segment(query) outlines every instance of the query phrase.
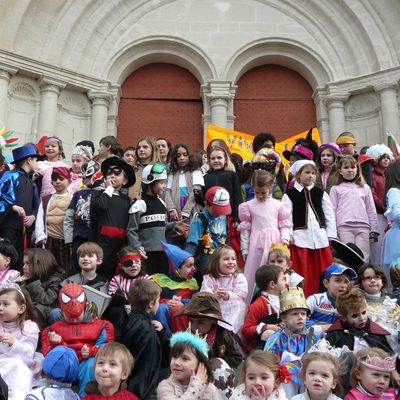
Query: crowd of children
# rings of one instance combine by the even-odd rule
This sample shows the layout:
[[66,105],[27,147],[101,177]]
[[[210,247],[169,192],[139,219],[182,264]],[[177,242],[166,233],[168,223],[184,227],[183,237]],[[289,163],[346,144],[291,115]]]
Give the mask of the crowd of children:
[[269,133],[258,134],[253,141],[254,158],[245,163],[220,139],[208,143],[207,151],[194,153],[186,143],[171,144],[167,139],[147,136],[123,150],[114,136],[102,137],[97,150],[90,140],[77,143],[71,154],[71,168],[66,163],[62,141],[56,137],[43,137],[40,147],[30,143],[14,149],[12,166],[0,176],[0,400],[48,399],[237,400],[339,400],[400,400],[400,366],[400,163],[385,144],[370,146],[363,155],[357,155],[355,135],[345,131],[336,140],[319,146],[313,141],[311,132],[282,153],[291,166],[286,178],[281,157],[275,150],[275,137]]

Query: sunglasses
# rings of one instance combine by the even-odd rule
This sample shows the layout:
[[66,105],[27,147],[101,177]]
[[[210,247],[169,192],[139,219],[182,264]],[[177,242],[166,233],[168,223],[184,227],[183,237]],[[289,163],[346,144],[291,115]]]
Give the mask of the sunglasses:
[[121,168],[117,167],[112,167],[108,168],[108,169],[106,173],[106,176],[109,176],[113,174],[113,175],[118,176],[122,174],[123,172],[123,170]]

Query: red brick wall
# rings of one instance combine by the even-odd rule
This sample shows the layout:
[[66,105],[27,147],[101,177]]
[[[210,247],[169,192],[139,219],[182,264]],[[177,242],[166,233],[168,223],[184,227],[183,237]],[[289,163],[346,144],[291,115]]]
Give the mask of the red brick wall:
[[235,130],[256,134],[263,131],[272,132],[279,141],[315,126],[316,122],[315,106],[312,97],[312,88],[302,76],[293,70],[277,65],[264,65],[255,68],[244,74],[239,80],[234,106],[235,122]]
[[147,65],[132,73],[125,81],[122,86],[122,96],[119,107],[119,116],[118,137],[124,147],[130,145],[135,146],[139,138],[145,135],[150,135],[156,137],[167,137],[173,145],[180,142],[188,143],[193,149],[201,149],[203,140],[203,132],[202,119],[203,107],[200,95],[200,84],[192,74],[185,69],[171,64],[157,63]]

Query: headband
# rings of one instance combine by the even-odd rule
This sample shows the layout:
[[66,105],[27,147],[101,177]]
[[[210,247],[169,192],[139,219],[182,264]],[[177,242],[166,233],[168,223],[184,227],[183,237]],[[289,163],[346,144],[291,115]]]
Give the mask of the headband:
[[26,303],[26,298],[21,288],[18,284],[14,283],[9,283],[11,284],[7,284],[3,286],[2,286],[1,290],[8,289],[13,289],[20,293]]
[[356,145],[356,139],[350,136],[339,136],[336,140],[336,144],[340,145],[341,144],[352,144]]
[[134,254],[130,254],[121,258],[120,258],[119,262],[122,264],[127,261],[131,261],[129,260],[135,261],[139,261],[143,259],[143,256],[140,254],[136,253]]
[[185,343],[190,345],[200,352],[201,353],[208,358],[208,354],[209,348],[207,343],[205,339],[199,337],[199,336],[186,331],[184,332],[180,332],[176,333],[171,337],[170,341],[171,347],[178,343]]

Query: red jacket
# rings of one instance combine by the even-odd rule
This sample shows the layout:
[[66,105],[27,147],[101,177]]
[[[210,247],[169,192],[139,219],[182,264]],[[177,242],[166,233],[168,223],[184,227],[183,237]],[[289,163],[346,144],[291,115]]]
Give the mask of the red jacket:
[[253,350],[257,340],[262,332],[266,330],[267,326],[265,325],[260,328],[260,333],[257,332],[257,328],[261,322],[273,324],[273,323],[278,323],[272,320],[275,318],[271,318],[271,322],[265,322],[266,318],[270,316],[276,316],[277,320],[277,310],[275,310],[269,300],[262,295],[254,301],[249,307],[249,311],[242,328],[242,333],[247,342],[246,346],[249,351]]
[[375,204],[376,210],[378,214],[383,214],[385,210],[383,203],[383,201],[385,193],[385,183],[386,179],[384,173],[380,172],[375,169],[373,172],[372,177],[372,191],[373,199]]
[[109,396],[104,395],[95,393],[91,393],[81,399],[88,400],[95,400],[99,399],[106,400],[112,400],[110,399],[117,400],[140,400],[139,398],[132,393],[126,389],[124,390]]

